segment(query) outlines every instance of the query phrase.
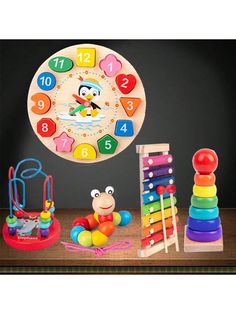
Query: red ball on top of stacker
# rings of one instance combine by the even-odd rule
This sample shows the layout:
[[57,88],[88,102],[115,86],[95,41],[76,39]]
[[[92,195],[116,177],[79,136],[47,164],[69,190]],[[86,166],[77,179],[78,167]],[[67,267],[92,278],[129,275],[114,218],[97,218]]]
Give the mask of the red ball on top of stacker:
[[192,163],[195,170],[197,172],[201,174],[206,174],[206,175],[214,172],[216,169],[218,165],[218,159],[217,155],[214,150],[208,149],[209,148],[205,148],[197,151],[194,155],[192,159]]

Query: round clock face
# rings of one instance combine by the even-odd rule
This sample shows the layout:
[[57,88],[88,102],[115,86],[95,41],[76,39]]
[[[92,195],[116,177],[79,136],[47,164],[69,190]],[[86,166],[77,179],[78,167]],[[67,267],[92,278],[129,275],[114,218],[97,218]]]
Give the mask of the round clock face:
[[119,54],[105,47],[91,44],[84,44],[68,47],[54,54],[40,66],[31,83],[28,95],[28,112],[31,124],[36,134],[45,146],[60,157],[79,163],[92,163],[109,159],[124,150],[134,139],[140,130],[144,120],[146,107],[145,92],[141,80],[133,66]]

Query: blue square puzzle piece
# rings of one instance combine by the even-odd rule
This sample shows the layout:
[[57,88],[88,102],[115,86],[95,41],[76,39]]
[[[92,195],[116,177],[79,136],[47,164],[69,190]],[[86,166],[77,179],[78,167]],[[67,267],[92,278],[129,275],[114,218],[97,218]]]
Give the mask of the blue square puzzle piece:
[[117,120],[115,128],[115,135],[118,136],[129,137],[134,135],[133,124],[131,120]]

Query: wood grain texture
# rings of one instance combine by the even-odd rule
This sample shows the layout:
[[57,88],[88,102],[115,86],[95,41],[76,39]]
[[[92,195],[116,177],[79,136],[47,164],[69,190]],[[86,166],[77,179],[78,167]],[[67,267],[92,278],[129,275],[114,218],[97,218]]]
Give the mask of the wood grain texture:
[[[115,251],[109,252],[101,257],[96,257],[90,253],[75,253],[67,252],[59,242],[50,248],[34,252],[26,252],[14,250],[6,245],[2,238],[2,234],[0,234],[0,266],[236,266],[236,209],[220,209],[223,230],[224,242],[224,252],[218,252],[190,253],[185,253],[183,248],[184,240],[184,226],[187,220],[188,210],[184,209],[179,209],[179,214],[181,229],[179,235],[180,253],[176,252],[174,245],[169,248],[169,253],[167,254],[163,251],[159,252],[148,258],[139,258],[137,252],[140,247],[140,209],[131,210],[133,217],[133,222],[127,227],[123,227],[117,228],[114,234],[109,240],[108,245],[115,242],[129,238],[132,242],[132,248],[126,251]],[[84,216],[92,212],[92,210],[74,209],[57,209],[56,214],[58,219],[61,223],[62,230],[61,235],[61,241],[70,241],[69,235],[72,221],[79,216]],[[6,210],[0,210],[0,227],[2,231],[3,224],[8,213]]]

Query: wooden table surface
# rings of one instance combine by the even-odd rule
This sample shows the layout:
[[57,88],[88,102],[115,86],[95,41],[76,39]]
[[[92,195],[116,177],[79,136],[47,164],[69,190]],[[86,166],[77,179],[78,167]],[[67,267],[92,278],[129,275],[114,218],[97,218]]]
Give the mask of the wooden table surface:
[[[59,242],[51,247],[40,251],[35,251],[29,252],[16,250],[6,245],[3,240],[1,232],[0,237],[0,266],[236,266],[236,209],[221,209],[220,214],[222,222],[224,239],[224,252],[200,253],[184,253],[183,248],[183,235],[184,225],[187,220],[188,211],[180,208],[179,213],[181,227],[181,231],[179,236],[180,248],[180,253],[175,252],[175,245],[171,246],[167,255],[163,250],[148,258],[141,258],[137,257],[137,250],[140,245],[140,218],[139,209],[131,210],[133,217],[132,223],[127,227],[117,227],[115,232],[109,240],[108,245],[115,242],[129,238],[132,242],[132,247],[124,251],[114,251],[108,252],[101,257],[95,257],[92,253],[86,252],[75,253],[66,251],[60,241],[66,241],[71,242],[69,235],[72,221],[79,216],[85,216],[93,211],[92,210],[72,209],[57,209],[56,215],[61,224],[61,237]],[[0,228],[2,229],[5,219],[8,214],[7,210],[0,210]]]

